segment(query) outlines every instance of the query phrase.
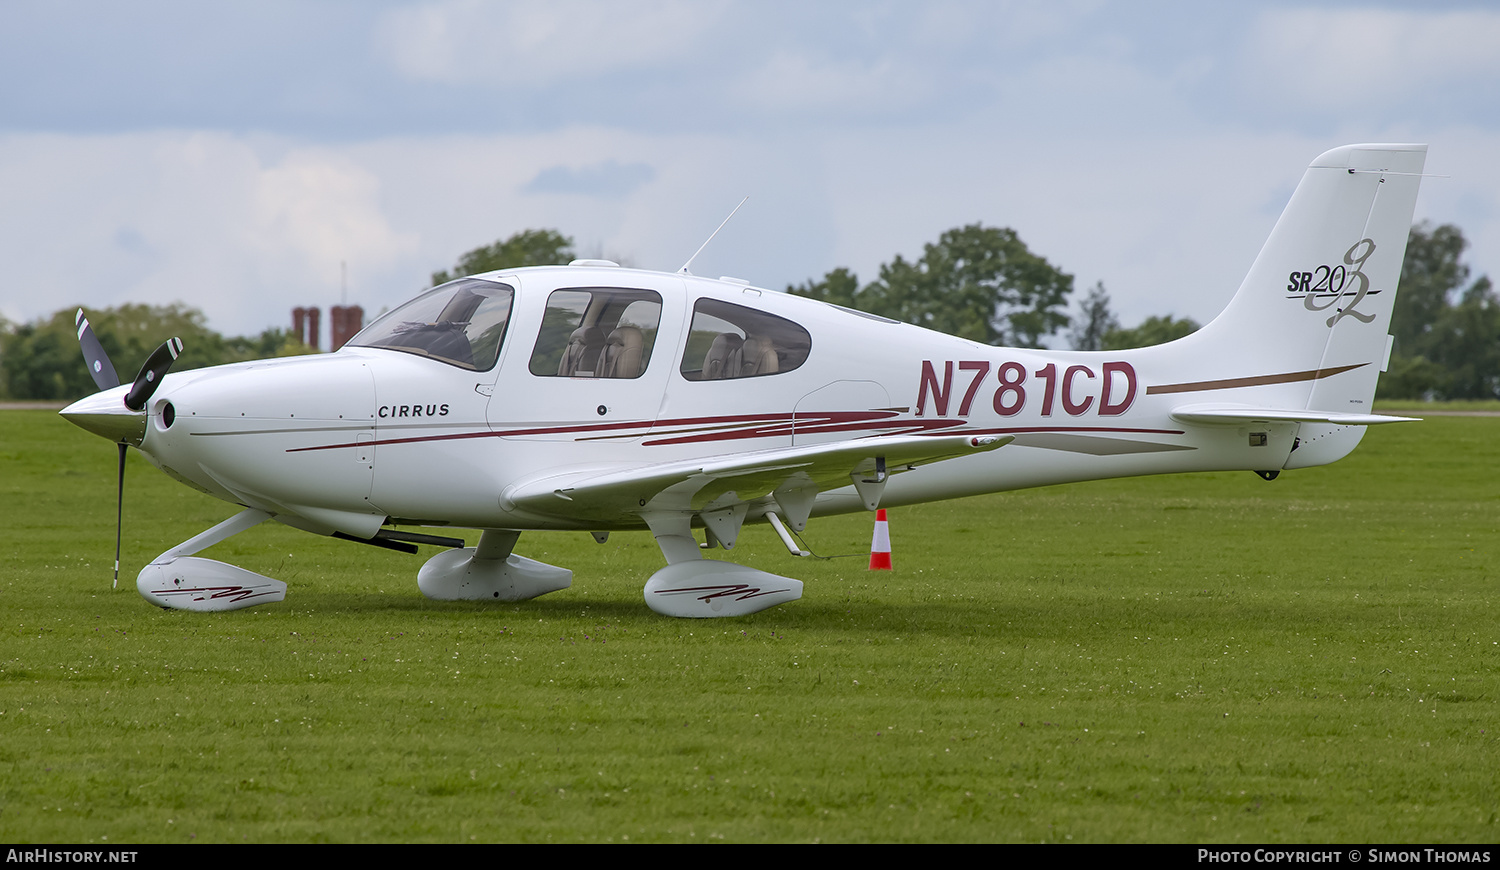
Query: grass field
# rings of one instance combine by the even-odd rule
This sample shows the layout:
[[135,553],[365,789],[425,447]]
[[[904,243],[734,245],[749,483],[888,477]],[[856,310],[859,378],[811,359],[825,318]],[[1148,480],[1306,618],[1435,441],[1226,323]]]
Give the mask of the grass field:
[[[416,591],[418,559],[265,524],[206,553],[289,582],[287,602],[229,614],[162,612],[134,593],[134,574],[156,554],[229,515],[233,509],[174,483],[134,456],[128,474],[122,589],[111,593],[114,449],[44,411],[0,412],[0,614],[0,840],[41,842],[446,841],[1500,841],[1500,622],[1500,419],[1451,418],[1373,429],[1351,459],[1264,482],[1247,472],[1101,482],[892,510],[896,572],[867,573],[863,558],[792,560],[765,526],[745,530],[735,560],[807,580],[804,600],[744,619],[701,621],[663,619],[645,608],[640,588],[661,558],[648,534],[616,534],[602,547],[585,534],[525,534],[517,552],[575,569],[574,588],[522,605],[434,604]],[[867,552],[872,518],[862,515],[814,521],[806,540],[822,554]]]

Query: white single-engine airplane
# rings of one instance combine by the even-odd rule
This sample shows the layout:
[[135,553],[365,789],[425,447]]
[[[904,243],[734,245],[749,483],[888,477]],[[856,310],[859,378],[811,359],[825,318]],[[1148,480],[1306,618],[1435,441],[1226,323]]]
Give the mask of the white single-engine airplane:
[[[119,444],[122,480],[126,445],[136,447],[169,476],[245,509],[158,557],[138,574],[138,590],[155,605],[191,610],[228,610],[283,599],[285,583],[193,554],[270,518],[309,532],[416,552],[416,542],[448,546],[419,569],[417,586],[430,599],[520,601],[570,586],[572,572],[511,553],[522,530],[589,530],[601,543],[611,530],[650,529],[668,563],[645,583],[645,602],[658,613],[686,617],[740,616],[800,598],[801,582],[703,555],[707,548],[732,549],[745,522],[769,522],[794,554],[803,554],[786,529],[803,530],[811,517],[1066,482],[1172,472],[1249,469],[1270,480],[1282,470],[1329,464],[1352,451],[1369,425],[1405,420],[1370,412],[1378,376],[1388,361],[1393,303],[1427,146],[1378,144],[1337,147],[1314,160],[1227,310],[1202,330],[1169,344],[1125,351],[1071,352],[993,347],[723,278],[637,271],[594,260],[481,274],[438,286],[375,321],[339,352],[166,374],[182,344],[176,338],[157,349],[132,385],[122,385],[80,310],[79,341],[101,391],[61,411],[67,420]],[[478,546],[390,526],[456,527],[483,530]]]

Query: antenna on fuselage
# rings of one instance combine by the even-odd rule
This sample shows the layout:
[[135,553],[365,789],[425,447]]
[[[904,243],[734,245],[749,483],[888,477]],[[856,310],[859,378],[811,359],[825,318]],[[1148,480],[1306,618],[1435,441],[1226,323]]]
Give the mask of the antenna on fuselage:
[[678,271],[679,274],[690,274],[689,267],[696,258],[707,246],[744,204],[749,199],[747,195],[705,241],[683,265]]

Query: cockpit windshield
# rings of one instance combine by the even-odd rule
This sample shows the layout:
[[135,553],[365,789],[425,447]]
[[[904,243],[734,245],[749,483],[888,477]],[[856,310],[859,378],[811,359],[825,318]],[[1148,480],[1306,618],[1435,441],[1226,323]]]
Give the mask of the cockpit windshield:
[[381,317],[347,343],[353,346],[384,348],[425,356],[469,370],[486,371],[495,366],[508,323],[514,292],[509,285],[476,279],[461,279],[433,289]]

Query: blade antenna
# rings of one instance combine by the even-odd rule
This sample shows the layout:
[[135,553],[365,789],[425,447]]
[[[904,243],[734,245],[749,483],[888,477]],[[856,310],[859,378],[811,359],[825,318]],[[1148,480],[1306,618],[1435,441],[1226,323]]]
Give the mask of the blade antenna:
[[693,274],[689,271],[689,267],[696,258],[708,245],[719,232],[733,217],[749,198],[747,195],[724,220],[678,271],[679,274]]
[[124,441],[118,444],[119,452],[117,482],[117,529],[116,548],[112,589],[117,589],[120,564],[123,493],[123,488],[127,451],[127,445]]

